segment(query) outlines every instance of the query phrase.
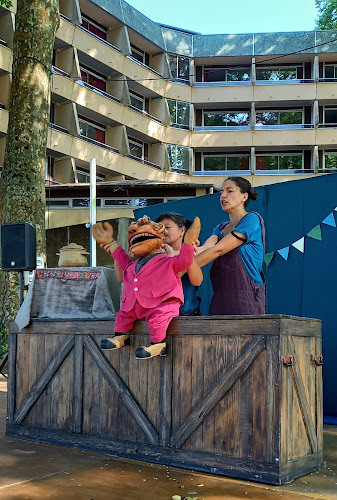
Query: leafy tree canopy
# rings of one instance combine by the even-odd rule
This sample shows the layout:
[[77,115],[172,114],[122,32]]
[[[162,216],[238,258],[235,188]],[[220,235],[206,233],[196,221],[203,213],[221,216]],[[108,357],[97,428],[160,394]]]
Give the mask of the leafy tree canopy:
[[0,0],[0,5],[4,5],[5,7],[10,8],[12,6],[12,2],[9,0]]
[[328,30],[337,29],[337,0],[315,0],[316,4],[316,8],[318,9],[318,17],[316,21],[316,28],[320,30]]

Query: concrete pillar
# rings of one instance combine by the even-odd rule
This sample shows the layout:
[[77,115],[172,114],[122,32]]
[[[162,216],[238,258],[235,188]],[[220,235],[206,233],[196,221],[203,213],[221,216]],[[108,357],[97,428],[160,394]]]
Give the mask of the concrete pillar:
[[315,82],[318,82],[319,80],[319,56],[315,54],[313,64],[312,77]]
[[255,57],[252,58],[251,67],[251,79],[252,85],[254,85],[256,81],[256,62]]
[[256,158],[255,147],[251,147],[250,158],[250,162],[251,174],[254,175],[256,171]]
[[311,167],[315,174],[317,174],[319,169],[319,160],[318,147],[317,145],[313,147],[312,152],[312,158],[311,156],[312,162],[312,167]]

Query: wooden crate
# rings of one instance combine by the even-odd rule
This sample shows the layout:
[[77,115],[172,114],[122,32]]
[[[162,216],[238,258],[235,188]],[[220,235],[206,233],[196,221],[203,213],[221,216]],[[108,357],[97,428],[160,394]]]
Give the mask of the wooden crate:
[[9,355],[8,412],[7,436],[97,451],[114,455],[273,484],[281,484],[323,466],[322,419],[322,369],[319,356],[315,362],[312,357],[321,355],[321,323],[317,320],[285,316],[260,316],[177,317],[170,325],[168,339],[169,357],[146,360],[135,360],[134,349],[148,341],[147,326],[144,321],[137,321],[129,346],[116,351],[100,351],[99,341],[113,332],[114,321],[53,321],[33,320],[30,326],[19,332],[15,324],[11,323]]

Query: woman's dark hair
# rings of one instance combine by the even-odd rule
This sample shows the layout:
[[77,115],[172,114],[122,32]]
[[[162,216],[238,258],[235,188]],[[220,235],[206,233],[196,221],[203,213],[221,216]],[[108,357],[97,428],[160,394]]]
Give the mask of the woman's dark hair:
[[231,176],[227,178],[226,178],[224,182],[228,180],[235,182],[235,183],[239,188],[241,193],[247,193],[249,198],[245,201],[244,206],[247,207],[249,200],[256,200],[258,195],[257,191],[253,190],[251,185],[249,181],[246,179],[240,176]]
[[164,219],[168,219],[173,221],[179,228],[184,227],[186,228],[186,230],[189,228],[193,221],[187,220],[180,214],[175,212],[166,212],[168,213],[163,213],[159,216],[156,218],[155,222],[160,222]]

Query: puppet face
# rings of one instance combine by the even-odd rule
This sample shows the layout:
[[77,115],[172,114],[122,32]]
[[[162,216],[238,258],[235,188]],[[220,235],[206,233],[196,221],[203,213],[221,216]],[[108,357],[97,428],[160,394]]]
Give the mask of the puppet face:
[[167,232],[163,224],[154,222],[147,216],[143,216],[143,217],[134,222],[129,226],[128,231],[129,252],[130,256],[136,258],[149,256],[152,252],[161,248],[163,241],[167,235]]

